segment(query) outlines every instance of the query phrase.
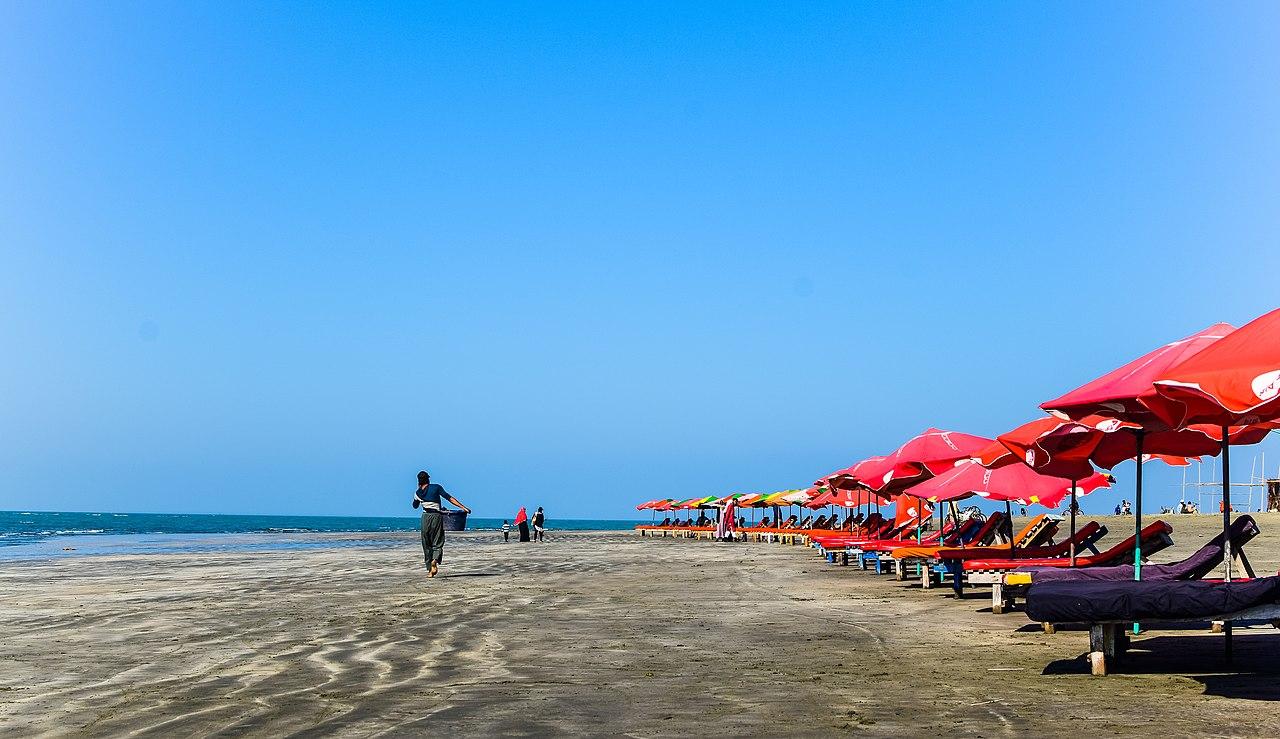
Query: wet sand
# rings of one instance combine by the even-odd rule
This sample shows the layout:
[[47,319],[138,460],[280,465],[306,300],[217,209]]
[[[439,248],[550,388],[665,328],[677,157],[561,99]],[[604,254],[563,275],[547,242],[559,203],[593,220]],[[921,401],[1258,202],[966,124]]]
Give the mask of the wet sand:
[[[1043,633],[1018,612],[993,616],[985,590],[959,602],[938,591],[824,563],[804,547],[642,539],[630,533],[559,534],[543,545],[503,544],[492,534],[451,535],[443,578],[427,580],[415,537],[405,537],[403,546],[281,552],[74,557],[55,561],[0,563],[0,735],[343,735],[474,734],[774,735],[827,734],[994,736],[1024,734],[1280,735],[1279,631],[1268,626],[1238,630],[1236,670],[1223,672],[1220,637],[1199,629],[1154,632],[1135,640],[1132,657],[1116,676],[1088,676],[1085,632]],[[1197,548],[1220,524],[1211,516],[1174,516],[1176,548],[1156,560],[1175,559]],[[1280,516],[1260,516],[1263,536],[1249,548],[1259,573],[1280,568]],[[1132,521],[1107,519],[1117,537]]]

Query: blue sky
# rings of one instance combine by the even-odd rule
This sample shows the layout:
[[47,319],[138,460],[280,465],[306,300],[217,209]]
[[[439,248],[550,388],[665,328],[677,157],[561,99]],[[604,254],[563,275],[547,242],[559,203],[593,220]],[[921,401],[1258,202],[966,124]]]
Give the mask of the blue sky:
[[[645,498],[787,488],[895,445],[929,425],[993,436],[1036,415],[1036,405],[1158,345],[1223,319],[1238,325],[1280,303],[1274,280],[1280,261],[1280,108],[1276,5],[1205,6],[623,3],[429,4],[7,3],[0,14],[0,348],[0,509],[369,514],[405,514],[415,471],[425,467],[481,515],[509,516],[518,505],[544,505],[553,517],[620,517]],[[1169,502],[1180,474],[1149,466],[1152,500]],[[1123,466],[1120,487],[1085,504],[1102,509],[1131,494],[1132,465]],[[1238,451],[1233,465],[1246,475],[1254,450]]]

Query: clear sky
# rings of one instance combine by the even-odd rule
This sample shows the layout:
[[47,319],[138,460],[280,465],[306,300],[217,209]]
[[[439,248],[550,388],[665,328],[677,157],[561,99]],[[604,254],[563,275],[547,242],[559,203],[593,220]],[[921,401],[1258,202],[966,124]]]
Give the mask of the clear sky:
[[[518,505],[544,505],[552,517],[624,517],[641,499],[797,487],[932,425],[992,436],[1037,415],[1037,405],[1163,343],[1223,319],[1237,325],[1280,304],[1280,94],[1280,6],[1167,4],[465,3],[436,4],[12,2],[0,11],[0,509],[280,513],[405,514],[415,471],[423,467],[482,515],[510,516]],[[1120,487],[1085,504],[1099,510],[1132,493],[1132,464],[1119,467]],[[1151,467],[1151,498],[1168,503],[1180,474]],[[1245,478],[1255,450],[1240,449],[1233,462]]]

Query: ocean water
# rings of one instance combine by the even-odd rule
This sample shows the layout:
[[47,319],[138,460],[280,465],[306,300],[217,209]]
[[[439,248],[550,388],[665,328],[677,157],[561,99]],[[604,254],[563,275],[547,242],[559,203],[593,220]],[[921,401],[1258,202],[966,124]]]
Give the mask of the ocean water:
[[[349,546],[404,546],[403,536],[380,538],[368,534],[410,532],[418,530],[419,516],[385,517],[291,516],[10,511],[0,511],[0,559],[118,553],[236,551],[263,549],[299,549]],[[627,530],[639,521],[566,519],[547,518],[548,531]],[[497,531],[503,519],[468,517],[467,531]],[[357,537],[314,537],[314,533],[361,534]]]

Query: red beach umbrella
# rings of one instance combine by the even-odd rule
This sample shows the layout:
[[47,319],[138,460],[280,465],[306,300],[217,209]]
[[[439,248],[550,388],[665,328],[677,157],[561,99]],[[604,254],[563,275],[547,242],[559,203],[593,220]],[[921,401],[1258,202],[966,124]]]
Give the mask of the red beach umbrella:
[[1152,383],[1167,370],[1209,347],[1235,330],[1230,324],[1218,323],[1201,331],[1158,348],[1058,398],[1041,404],[1041,408],[1050,412],[1060,412],[1076,421],[1092,415],[1101,415],[1134,422],[1150,430],[1162,426],[1165,422],[1154,413],[1148,402],[1158,395]]
[[[870,489],[883,495],[901,493],[922,482],[955,466],[957,462],[968,459],[991,444],[991,439],[953,431],[947,431],[931,427],[907,441],[883,460],[869,464],[860,471]],[[900,524],[918,513],[922,519],[930,514],[924,500],[912,493],[920,502],[918,506],[899,497],[895,506],[897,519]],[[917,528],[917,539],[921,534],[921,528]]]
[[[1224,531],[1229,529],[1231,516],[1229,458],[1230,426],[1259,424],[1280,419],[1280,308],[1257,318],[1185,360],[1163,371],[1153,382],[1157,395],[1147,401],[1147,405],[1168,425],[1180,428],[1195,424],[1212,424],[1221,427],[1222,468],[1222,507]],[[1226,555],[1226,576],[1231,578],[1231,557]],[[1229,555],[1230,540],[1224,542]]]
[[[1188,457],[1215,456],[1221,451],[1222,427],[1206,424],[1197,424],[1185,428],[1141,433],[1143,459],[1158,458],[1174,465],[1186,465]],[[1120,421],[1116,419],[1104,419],[1095,426],[1105,432],[1090,458],[1099,468],[1110,469],[1121,462],[1136,458],[1139,454],[1139,437],[1135,424]],[[1250,445],[1263,441],[1271,430],[1267,424],[1247,426],[1234,426],[1229,429],[1229,445]]]
[[[1160,400],[1153,383],[1161,374],[1222,340],[1235,330],[1230,324],[1218,323],[1196,333],[1160,347],[1056,399],[1040,404],[1045,410],[1064,414],[1073,419],[1083,421],[1093,416],[1105,416],[1136,425],[1123,431],[1134,436],[1134,458],[1141,460],[1146,451],[1177,455],[1178,450],[1145,448],[1149,433],[1167,429],[1170,425],[1153,411],[1151,403]],[[1135,469],[1135,579],[1141,579],[1141,547],[1143,472],[1140,460]]]
[[[1229,450],[1231,440],[1230,425],[1252,425],[1274,421],[1280,416],[1280,310],[1274,310],[1257,318],[1197,353],[1162,372],[1153,382],[1157,395],[1147,401],[1147,405],[1168,425],[1180,428],[1200,423],[1218,425],[1221,429],[1222,469],[1222,509],[1224,532],[1229,532],[1231,517]],[[1225,577],[1230,582],[1232,575],[1232,557],[1229,534],[1224,534]],[[1231,661],[1231,625],[1228,621],[1224,628],[1227,662]]]
[[914,483],[940,473],[952,467],[957,461],[969,458],[990,444],[991,439],[963,433],[930,428],[906,442],[879,464],[870,465],[865,474],[873,476],[880,472],[881,484],[868,484],[873,490],[904,489]]
[[[912,489],[912,494],[923,496],[933,502],[958,499],[974,495],[1005,502],[1007,508],[1013,501],[1024,505],[1037,504],[1050,508],[1057,508],[1066,496],[1071,495],[1072,537],[1075,533],[1074,509],[1076,497],[1110,485],[1109,476],[1093,472],[1077,480],[1041,474],[1024,464],[1007,464],[994,468],[986,468],[977,460],[957,465],[952,469],[924,482]],[[1070,557],[1074,558],[1075,554],[1072,546]]]
[[1172,426],[1181,427],[1198,423],[1220,425],[1246,425],[1280,418],[1280,308],[1254,320],[1209,347],[1159,374],[1153,382],[1158,395],[1150,405],[1155,413]]
[[[1028,422],[1011,431],[997,437],[998,442],[1011,451],[1012,457],[1039,474],[1074,481],[1088,479],[1096,473],[1089,459],[1105,434],[1100,429],[1054,416],[1049,416]],[[1076,488],[1073,482],[1066,490],[1072,494],[1069,517],[1072,538],[1076,532]],[[992,466],[1009,464],[1009,458],[997,455],[989,448],[984,450],[984,464]],[[1106,420],[1096,416],[1091,418]]]
[[1104,433],[1094,428],[1065,419],[1049,416],[1028,422],[1007,433],[998,436],[997,441],[1013,452],[1014,456],[1039,474],[1068,479],[1083,479],[1093,474],[1094,470],[1088,459],[1102,439]]
[[1040,474],[1025,465],[1013,464],[991,469],[975,462],[960,464],[938,476],[924,482],[912,489],[912,494],[921,496],[932,502],[941,502],[975,495],[997,501],[1015,502],[1025,505],[1037,504],[1052,509],[1058,507],[1075,486],[1078,494],[1086,494],[1110,484],[1108,476],[1095,472],[1075,483],[1070,479]]
[[818,486],[827,486],[842,490],[851,490],[867,486],[868,479],[865,472],[884,460],[885,456],[873,456],[858,462],[848,467],[829,474],[814,484]]
[[821,507],[827,505],[834,505],[849,508],[854,508],[870,504],[873,498],[879,499],[879,497],[867,490],[844,490],[828,489],[809,503],[810,507]]

